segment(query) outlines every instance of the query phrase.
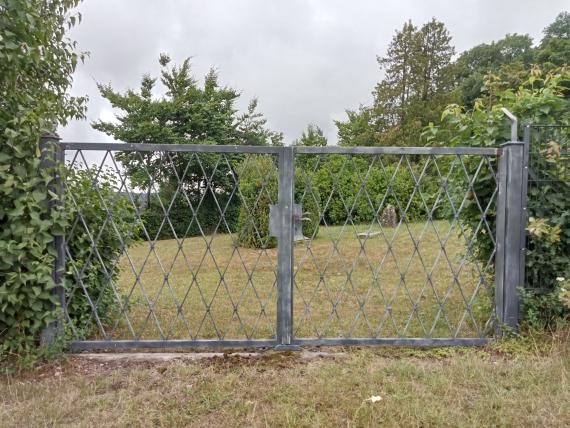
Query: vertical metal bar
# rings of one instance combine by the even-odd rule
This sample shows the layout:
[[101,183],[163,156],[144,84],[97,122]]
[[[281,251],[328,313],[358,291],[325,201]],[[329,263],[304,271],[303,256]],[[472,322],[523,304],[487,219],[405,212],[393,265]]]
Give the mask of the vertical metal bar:
[[500,148],[498,154],[498,190],[497,201],[496,224],[496,244],[495,267],[495,312],[496,316],[495,335],[501,335],[501,324],[504,318],[504,306],[503,302],[504,292],[504,265],[505,261],[504,246],[506,230],[505,232],[506,222],[505,223],[506,213],[506,196],[507,183],[506,185],[508,163],[507,162],[508,151],[504,148]]
[[278,239],[278,287],[277,310],[277,341],[279,346],[290,346],[292,338],[293,300],[293,217],[294,191],[294,162],[293,149],[289,147],[282,147],[279,153],[279,167],[278,200],[280,215],[280,227]]
[[528,222],[528,189],[530,154],[530,143],[532,130],[531,125],[527,124],[524,127],[523,142],[524,148],[522,193],[523,213],[521,232],[521,242],[523,246],[521,256],[521,267],[520,278],[525,282],[521,285],[526,287],[526,256],[527,250],[526,246],[527,242],[526,235],[526,229]]
[[[49,170],[52,175],[53,179],[48,189],[58,195],[57,201],[50,201],[48,208],[49,212],[56,209],[63,209],[63,182],[59,166],[63,164],[65,155],[63,148],[57,144],[61,137],[55,134],[44,134],[40,139],[40,149],[41,157],[40,168]],[[55,255],[52,270],[52,277],[56,286],[52,291],[58,298],[59,303],[63,311],[65,308],[65,297],[63,283],[65,268],[65,239],[63,235],[54,235],[54,243]],[[63,327],[63,321],[60,317],[56,322],[49,323],[44,329],[40,338],[40,344],[43,346],[48,345],[53,343],[57,334]]]
[[523,204],[524,146],[522,142],[513,141],[502,145],[499,158],[499,185],[496,232],[497,236],[497,252],[495,262],[496,287],[495,306],[498,324],[495,332],[500,335],[504,333],[504,326],[514,330],[518,328],[519,301],[517,289],[525,283],[522,275],[525,267],[520,265],[524,262],[524,242],[521,231],[525,226],[524,221]]

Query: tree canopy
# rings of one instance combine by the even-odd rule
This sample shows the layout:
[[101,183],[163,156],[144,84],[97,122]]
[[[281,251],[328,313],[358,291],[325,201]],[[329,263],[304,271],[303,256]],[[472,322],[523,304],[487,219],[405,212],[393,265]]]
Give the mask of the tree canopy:
[[373,90],[374,103],[369,107],[362,107],[357,111],[347,111],[348,121],[336,121],[340,143],[346,145],[417,145],[422,127],[439,116],[445,105],[454,100],[454,77],[452,59],[455,51],[451,43],[451,36],[443,23],[433,19],[418,28],[410,21],[406,22],[401,30],[397,31],[388,48],[386,55],[377,57],[378,64],[385,75]]
[[[529,34],[506,34],[504,38],[475,46],[456,57],[451,35],[443,23],[433,19],[419,27],[408,21],[394,35],[385,54],[377,57],[383,76],[372,91],[373,102],[370,106],[362,105],[356,110],[346,110],[347,119],[335,121],[340,145],[393,145],[404,146],[425,144],[421,137],[423,128],[431,123],[438,123],[445,108],[450,104],[457,104],[472,109],[477,99],[491,99],[484,96],[482,90],[502,90],[507,87],[515,88],[526,80],[528,72],[533,64],[542,64],[542,68],[547,71],[570,62],[570,13],[562,12],[544,30],[544,36],[536,47]],[[487,86],[488,81],[495,82]]]
[[241,94],[235,89],[219,85],[217,72],[212,68],[205,77],[203,85],[199,85],[197,80],[190,72],[191,64],[189,58],[185,59],[180,66],[169,67],[170,59],[167,54],[162,54],[158,60],[162,68],[160,80],[167,93],[162,97],[154,97],[153,92],[156,88],[157,79],[145,74],[142,78],[139,91],[129,90],[123,93],[114,90],[110,84],[99,84],[98,88],[102,96],[110,102],[113,107],[120,110],[121,114],[117,116],[118,123],[99,120],[93,123],[93,127],[119,140],[131,143],[170,143],[258,145],[281,144],[282,134],[269,130],[266,125],[266,120],[261,113],[257,112],[257,99],[252,100],[246,112],[240,114],[234,105]]
[[[281,145],[283,137],[281,133],[270,130],[263,115],[257,111],[257,100],[253,98],[245,112],[240,113],[235,106],[240,94],[238,90],[220,85],[217,72],[210,68],[201,86],[191,72],[190,58],[185,59],[180,66],[170,66],[171,59],[167,54],[161,54],[158,60],[162,68],[159,82],[164,86],[165,96],[155,96],[157,79],[147,74],[142,77],[139,90],[128,90],[123,93],[114,90],[110,84],[98,84],[101,95],[120,111],[116,122],[99,120],[92,124],[93,128],[124,142],[135,143],[249,145]],[[178,156],[164,159],[155,153],[122,153],[117,156],[123,165],[133,184],[147,191],[147,206],[152,202],[150,197],[152,176],[166,196],[173,194],[180,178],[183,177],[183,188],[188,194],[198,197],[205,191],[207,178],[215,179],[215,186],[225,190],[233,185],[224,165],[219,166],[215,177],[205,177],[203,172],[213,170],[214,159],[210,156],[202,156],[199,162],[191,156]]]
[[308,124],[306,131],[304,131],[299,139],[293,141],[292,145],[307,146],[314,146],[321,147],[326,146],[328,141],[324,134],[322,129],[318,126],[314,124]]

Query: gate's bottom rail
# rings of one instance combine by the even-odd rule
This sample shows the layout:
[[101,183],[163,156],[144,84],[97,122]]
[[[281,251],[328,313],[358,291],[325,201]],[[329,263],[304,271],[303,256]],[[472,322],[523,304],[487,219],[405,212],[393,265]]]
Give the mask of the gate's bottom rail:
[[265,339],[243,340],[210,340],[206,339],[194,340],[177,340],[172,340],[109,340],[111,341],[99,340],[71,341],[68,345],[69,349],[75,351],[82,350],[105,349],[163,349],[167,348],[172,349],[176,349],[227,348],[247,348],[274,347],[278,345],[277,340]]
[[206,339],[198,340],[144,340],[140,341],[128,340],[117,340],[111,341],[97,340],[73,341],[68,344],[69,349],[73,351],[101,349],[192,349],[241,348],[275,348],[295,350],[301,347],[330,346],[401,346],[424,347],[461,346],[483,346],[490,342],[492,338],[301,338],[292,340],[290,345],[281,345],[275,340],[258,339],[254,340],[210,340]]

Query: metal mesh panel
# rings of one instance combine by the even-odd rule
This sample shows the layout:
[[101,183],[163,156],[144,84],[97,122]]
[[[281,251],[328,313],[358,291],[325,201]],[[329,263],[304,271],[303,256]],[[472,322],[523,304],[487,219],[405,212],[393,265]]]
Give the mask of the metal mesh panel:
[[[300,204],[310,199],[319,207],[321,222],[319,232],[295,248],[295,294],[294,329],[296,337],[398,338],[484,337],[490,333],[493,317],[493,268],[495,251],[494,230],[495,203],[497,195],[496,168],[494,158],[483,156],[457,155],[401,155],[305,154],[296,157],[306,187]],[[483,235],[490,237],[492,249],[487,256],[477,255],[473,245]],[[388,204],[394,205],[398,220],[395,225],[383,224],[382,215]],[[484,177],[492,177],[490,186],[481,189],[477,182]]]
[[[76,339],[126,340],[217,339],[244,339],[271,338],[275,336],[276,250],[266,245],[269,237],[263,237],[262,249],[241,248],[236,227],[237,222],[247,223],[250,230],[259,235],[260,219],[255,216],[256,207],[263,196],[274,204],[277,194],[267,191],[267,173],[258,168],[259,159],[266,158],[274,162],[273,154],[173,152],[127,152],[74,150],[67,153],[69,176],[67,180],[66,202],[77,213],[66,235],[67,243],[68,283],[67,300],[68,312],[77,312],[68,317],[68,325]],[[239,179],[245,169],[255,176],[261,190],[255,199],[244,197]],[[78,252],[79,243],[88,242],[88,251]]]
[[[570,126],[529,126],[529,135],[527,136],[529,147],[529,192],[533,189],[540,189],[541,186],[546,186],[552,183],[563,182],[568,183],[570,175],[570,161],[568,155],[570,148]],[[550,142],[558,143],[560,150],[560,165],[550,164],[545,161]],[[540,204],[540,190],[533,194],[534,198],[529,198],[529,202],[537,206]]]

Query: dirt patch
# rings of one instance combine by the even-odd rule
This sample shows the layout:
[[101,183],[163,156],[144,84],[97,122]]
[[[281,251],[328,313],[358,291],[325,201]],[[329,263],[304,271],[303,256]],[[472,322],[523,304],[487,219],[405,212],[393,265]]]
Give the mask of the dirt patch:
[[260,368],[272,368],[282,369],[305,365],[322,360],[338,359],[345,358],[347,354],[338,352],[334,353],[320,352],[277,352],[269,351],[262,353],[221,353],[112,353],[67,355],[57,360],[43,364],[33,370],[18,372],[18,380],[25,382],[39,383],[45,380],[76,376],[95,377],[119,370],[146,369],[154,369],[161,373],[166,371],[170,363],[206,366],[219,371],[246,366],[254,366]]

